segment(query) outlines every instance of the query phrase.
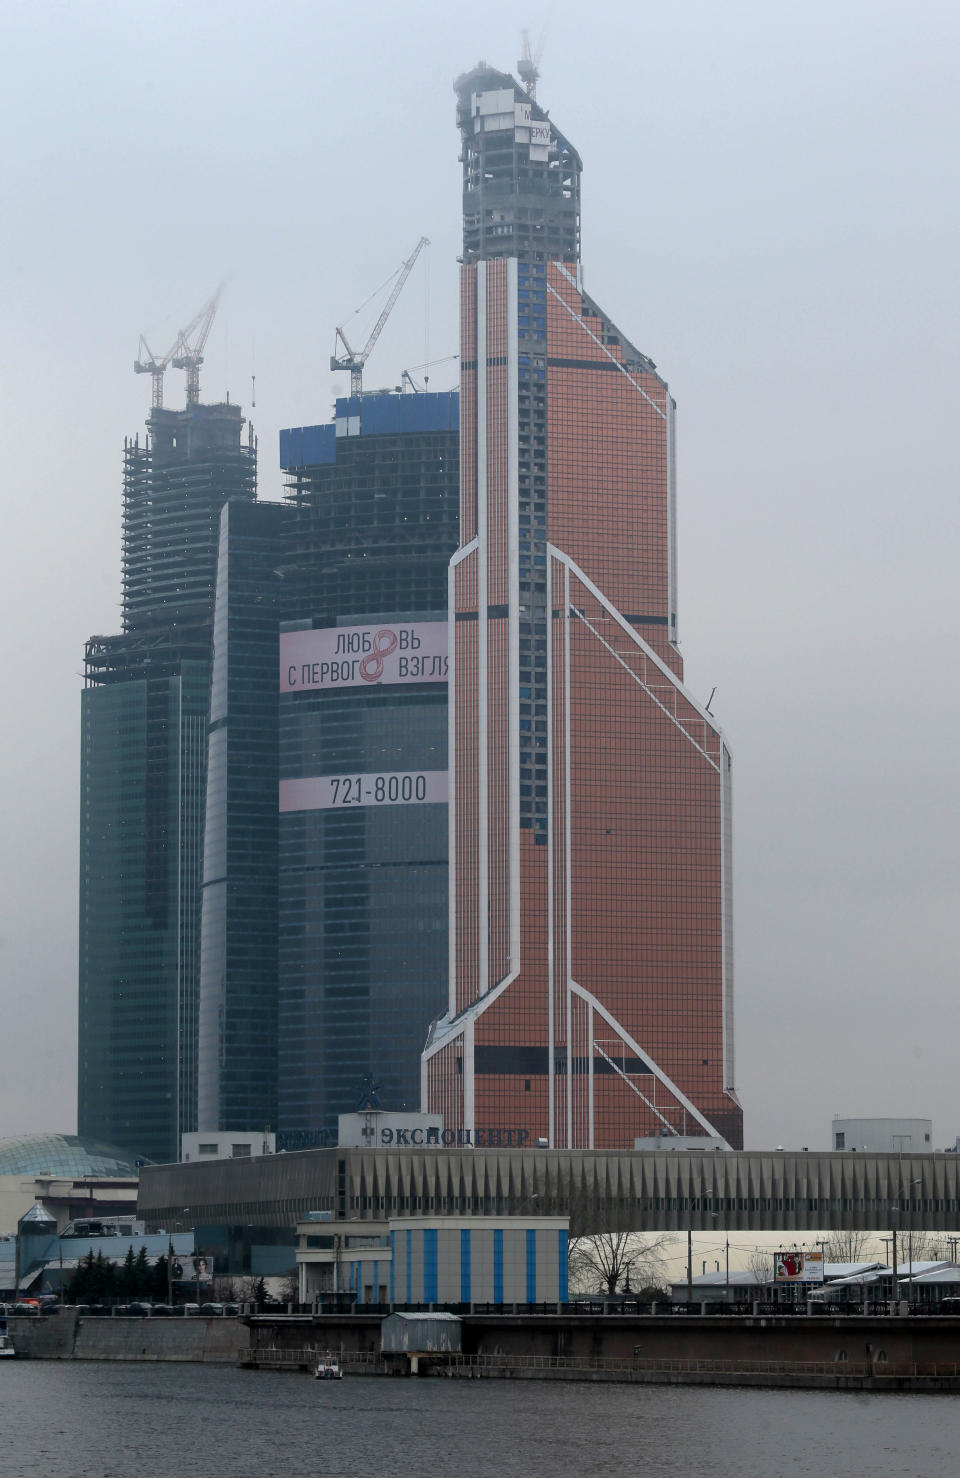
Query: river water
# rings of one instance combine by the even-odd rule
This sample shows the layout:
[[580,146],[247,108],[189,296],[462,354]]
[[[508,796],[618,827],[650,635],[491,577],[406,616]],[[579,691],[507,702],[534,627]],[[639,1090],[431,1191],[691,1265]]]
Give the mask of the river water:
[[347,1377],[340,1383],[320,1383],[301,1375],[190,1365],[5,1361],[0,1366],[0,1474],[7,1478],[312,1478],[488,1478],[492,1475],[522,1478],[635,1474],[650,1478],[876,1478],[951,1478],[960,1471],[960,1400],[955,1396],[889,1395],[488,1381]]

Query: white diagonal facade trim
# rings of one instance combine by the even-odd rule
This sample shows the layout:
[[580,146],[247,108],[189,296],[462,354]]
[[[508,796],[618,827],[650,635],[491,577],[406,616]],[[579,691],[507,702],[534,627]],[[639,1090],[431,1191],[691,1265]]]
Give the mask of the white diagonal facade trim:
[[593,994],[571,979],[570,984],[573,992],[592,1007],[631,1050],[647,1064],[654,1075],[682,1106],[710,1135],[720,1139],[727,1148],[726,1142],[716,1129],[704,1115],[658,1065],[652,1057]]

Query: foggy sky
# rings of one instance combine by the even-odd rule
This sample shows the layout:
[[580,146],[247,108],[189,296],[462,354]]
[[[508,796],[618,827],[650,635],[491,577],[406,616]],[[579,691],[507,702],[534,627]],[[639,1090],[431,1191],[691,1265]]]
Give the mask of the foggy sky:
[[[85,637],[119,629],[122,440],[144,429],[151,382],[131,372],[141,330],[161,352],[224,276],[229,280],[201,376],[202,398],[248,401],[255,373],[262,496],[279,497],[278,428],[325,421],[346,379],[327,370],[335,331],[425,234],[432,239],[370,361],[366,386],[396,385],[402,369],[456,351],[460,186],[452,79],[481,59],[513,71],[520,25],[547,26],[539,98],[583,156],[583,260],[588,291],[666,376],[679,403],[680,633],[689,687],[712,707],[733,748],[738,1072],[747,1144],[826,1147],[833,1113],[932,1115],[938,1148],[960,1133],[956,1083],[958,916],[957,476],[958,134],[956,67],[960,13],[946,2],[681,0],[669,7],[599,4],[464,5],[166,2],[5,3],[0,83],[6,145],[0,163],[2,470],[3,837],[0,928],[0,1134],[75,1129],[76,947],[80,678]],[[166,404],[183,404],[183,375],[169,373]],[[433,370],[433,390],[455,384],[455,364]]]

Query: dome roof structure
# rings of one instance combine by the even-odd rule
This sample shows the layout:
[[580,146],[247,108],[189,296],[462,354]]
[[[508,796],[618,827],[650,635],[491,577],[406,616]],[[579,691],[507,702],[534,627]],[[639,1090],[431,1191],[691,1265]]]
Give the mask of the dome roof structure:
[[47,1175],[73,1178],[88,1177],[112,1179],[138,1179],[139,1170],[134,1158],[118,1147],[72,1135],[46,1133],[0,1139],[0,1175]]

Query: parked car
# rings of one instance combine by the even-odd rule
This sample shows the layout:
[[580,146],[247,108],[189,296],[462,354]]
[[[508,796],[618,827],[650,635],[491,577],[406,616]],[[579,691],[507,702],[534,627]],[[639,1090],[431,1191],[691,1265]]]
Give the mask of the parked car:
[[160,1316],[173,1316],[175,1312],[173,1306],[165,1304],[154,1304],[151,1309],[151,1315],[155,1317]]
[[224,1305],[219,1302],[205,1302],[200,1307],[199,1311],[201,1315],[212,1316],[222,1316],[224,1312]]
[[235,1317],[240,1314],[240,1308],[238,1304],[232,1302],[228,1302],[223,1305],[223,1312],[224,1316]]
[[188,1302],[183,1305],[183,1314],[186,1316],[196,1316],[199,1312],[199,1305],[194,1302]]

